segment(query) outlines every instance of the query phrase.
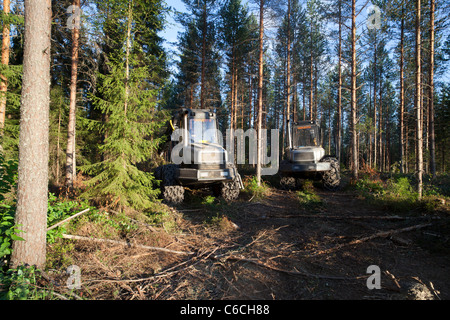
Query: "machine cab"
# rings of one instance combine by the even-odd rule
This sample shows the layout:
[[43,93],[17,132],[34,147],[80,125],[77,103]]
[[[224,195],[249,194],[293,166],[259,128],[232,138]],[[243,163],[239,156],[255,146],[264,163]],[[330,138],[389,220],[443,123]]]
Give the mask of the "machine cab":
[[288,154],[289,161],[296,163],[316,163],[320,161],[325,154],[325,150],[321,147],[320,140],[320,128],[315,121],[301,121],[296,123],[292,124],[290,140],[290,146]]
[[302,147],[320,147],[320,129],[318,125],[313,121],[302,121],[304,122],[296,123],[293,127],[292,148],[296,149]]

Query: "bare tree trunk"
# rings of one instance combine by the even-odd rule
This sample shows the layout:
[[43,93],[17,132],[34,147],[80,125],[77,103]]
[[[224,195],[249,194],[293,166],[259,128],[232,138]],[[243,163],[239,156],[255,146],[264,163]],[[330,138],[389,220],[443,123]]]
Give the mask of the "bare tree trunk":
[[21,104],[20,113],[19,162],[18,173],[17,206],[15,218],[15,224],[19,226],[22,231],[19,235],[26,241],[14,241],[11,259],[11,268],[24,264],[34,265],[41,269],[44,265],[46,258],[46,239],[47,217],[48,185],[49,135],[49,106],[51,38],[51,0],[25,0],[24,4],[25,10],[25,21],[23,75]]
[[374,155],[373,160],[374,166],[376,169],[377,165],[377,138],[378,140],[377,131],[377,97],[377,52],[376,33],[375,35],[374,57],[374,93],[373,97],[374,111],[374,136],[373,149]]
[[[291,2],[292,1],[288,0],[288,8],[287,17],[288,21],[287,32],[287,53],[286,74],[286,119],[287,123],[289,123],[291,110],[290,109],[290,97],[291,93],[290,91],[291,81],[290,67],[291,69],[290,58],[291,54],[290,49],[291,45],[290,32],[290,24],[291,6]],[[290,133],[287,134],[288,140],[288,147],[291,148],[289,137]],[[289,131],[289,125],[285,126],[287,127]],[[283,147],[284,149],[284,144]]]
[[258,76],[259,76],[258,83],[258,108],[257,131],[257,164],[256,169],[257,185],[260,186],[261,184],[261,173],[262,151],[262,122],[263,100],[263,45],[264,23],[264,0],[260,0],[260,15],[259,38],[259,65]]
[[416,97],[415,105],[416,103],[417,142],[417,152],[416,156],[417,162],[417,182],[418,196],[420,200],[422,198],[422,194],[423,162],[423,141],[422,120],[421,91],[421,35],[420,31],[421,13],[421,0],[416,0],[416,56],[416,77],[415,81],[416,91]]
[[[0,136],[2,136],[5,123],[7,96],[6,98],[7,89],[7,85],[8,85],[6,76],[0,74]],[[3,66],[9,66],[10,41],[10,26],[4,22],[3,32],[2,47],[1,62]],[[8,16],[10,12],[10,0],[3,0],[3,13]],[[0,148],[1,151],[1,145]]]
[[204,2],[203,11],[203,15],[202,20],[203,18],[202,43],[202,47],[201,68],[201,82],[200,103],[200,107],[201,109],[205,108],[205,104],[204,106],[205,100],[205,94],[206,86],[205,82],[206,76],[205,77],[206,71],[206,37],[207,27],[206,22],[207,24],[206,0]]
[[[72,38],[72,56],[71,73],[70,96],[69,108],[68,131],[67,140],[66,163],[66,187],[73,187],[73,183],[76,177],[75,156],[76,142],[75,144],[76,116],[77,72],[78,66],[79,44],[79,29],[77,23],[73,23]],[[80,7],[80,0],[73,0],[73,9]]]
[[129,89],[130,67],[130,62],[131,38],[132,16],[132,12],[133,0],[132,0],[128,2],[127,33],[126,43],[125,66],[125,88],[124,111],[124,119],[126,123],[127,121],[128,102],[129,98]]
[[356,110],[357,108],[357,97],[356,93],[357,89],[356,78],[356,0],[352,0],[352,18],[351,41],[351,51],[352,55],[351,68],[351,121],[352,143],[352,178],[356,180],[358,177],[358,161],[357,138],[356,126],[357,120]]
[[342,72],[341,68],[342,60],[342,21],[341,4],[341,0],[339,2],[339,33],[338,56],[338,99],[337,132],[336,155],[339,163],[341,159],[341,133],[342,111]]
[[313,99],[314,101],[313,92],[314,85],[313,80],[313,59],[312,52],[311,50],[310,65],[310,106],[309,104],[310,111],[310,120],[311,120],[315,119],[315,115],[313,115]]
[[430,91],[429,112],[429,133],[430,155],[430,167],[433,178],[436,176],[436,168],[435,145],[435,141],[434,118],[434,59],[435,25],[435,0],[430,0],[430,62],[429,87]]
[[383,146],[383,113],[382,92],[382,86],[383,88],[382,77],[381,73],[380,71],[380,75],[379,102],[379,121],[378,119],[379,125],[379,154],[379,169],[382,173],[384,171],[384,167]]
[[[61,103],[60,103],[58,112],[58,119],[57,142],[56,161],[56,183],[59,187],[60,185],[60,143],[61,123]],[[62,100],[62,96],[60,99]]]
[[400,127],[400,172],[402,173],[406,172],[404,168],[405,164],[404,158],[406,153],[404,152],[406,145],[404,137],[404,104],[405,106],[404,97],[404,57],[404,19],[403,15],[404,11],[402,6],[401,34],[400,37],[401,37],[400,42],[400,113],[399,117]]

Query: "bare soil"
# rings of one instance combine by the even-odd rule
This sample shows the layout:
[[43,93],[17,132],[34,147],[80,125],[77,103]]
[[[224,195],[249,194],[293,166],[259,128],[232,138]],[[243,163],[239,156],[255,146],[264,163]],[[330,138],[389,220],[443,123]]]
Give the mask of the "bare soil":
[[[176,222],[176,231],[167,232],[165,227],[141,227],[130,242],[167,248],[188,253],[184,255],[117,245],[74,241],[73,263],[80,266],[83,286],[78,295],[88,299],[214,300],[231,299],[322,300],[326,299],[345,300],[450,299],[449,259],[450,255],[448,212],[423,213],[419,212],[394,213],[379,206],[372,205],[352,192],[343,190],[331,192],[316,188],[323,202],[320,206],[309,207],[301,206],[296,193],[271,188],[269,195],[260,200],[243,198],[231,204],[216,204],[204,205],[191,201],[171,210]],[[373,264],[381,269],[381,289],[367,289],[367,278],[372,275],[366,271]],[[379,232],[391,230],[401,230],[410,227],[418,227],[412,230],[387,235]]]

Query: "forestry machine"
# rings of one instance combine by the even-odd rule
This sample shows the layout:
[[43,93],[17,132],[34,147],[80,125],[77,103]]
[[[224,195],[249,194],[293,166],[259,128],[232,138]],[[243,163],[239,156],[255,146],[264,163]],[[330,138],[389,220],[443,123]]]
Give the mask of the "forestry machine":
[[325,155],[325,151],[320,144],[320,128],[315,121],[300,121],[296,123],[288,121],[287,126],[289,147],[286,153],[286,159],[281,162],[279,171],[281,176],[280,187],[285,190],[294,189],[301,184],[301,179],[310,179],[317,180],[321,179],[325,188],[329,190],[335,190],[339,187],[340,181],[340,168],[338,160],[334,156]]
[[161,181],[161,196],[166,203],[177,204],[183,202],[185,187],[193,189],[200,188],[210,188],[216,197],[222,196],[227,202],[237,199],[243,186],[242,180],[234,164],[228,162],[227,152],[222,145],[222,138],[217,126],[216,114],[212,110],[202,109],[191,109],[181,108],[171,119],[166,132],[169,136],[168,157],[171,163],[157,167],[155,171],[155,178]]

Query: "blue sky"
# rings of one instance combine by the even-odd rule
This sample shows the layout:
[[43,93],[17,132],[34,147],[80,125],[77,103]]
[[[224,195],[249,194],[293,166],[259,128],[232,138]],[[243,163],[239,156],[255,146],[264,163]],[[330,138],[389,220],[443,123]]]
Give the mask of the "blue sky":
[[[165,40],[164,46],[168,50],[169,56],[169,61],[174,62],[178,60],[176,49],[177,38],[178,32],[182,32],[184,28],[174,20],[173,15],[172,11],[167,17],[167,24],[165,30],[160,34]],[[181,0],[166,0],[166,4],[170,7],[177,11],[185,12],[187,11],[184,4]],[[448,82],[450,79],[450,68],[448,68],[446,72],[439,79]],[[360,29],[364,23],[364,20],[367,16],[365,9],[359,17]],[[250,3],[249,6],[251,10],[255,10],[255,5]],[[356,2],[360,5],[367,2],[360,0]],[[249,1],[247,0],[243,0],[243,3],[249,3]],[[266,32],[270,32],[270,31],[266,29]],[[444,33],[448,35],[448,31]],[[305,1],[299,1],[302,3]],[[172,68],[176,68],[173,65]]]

